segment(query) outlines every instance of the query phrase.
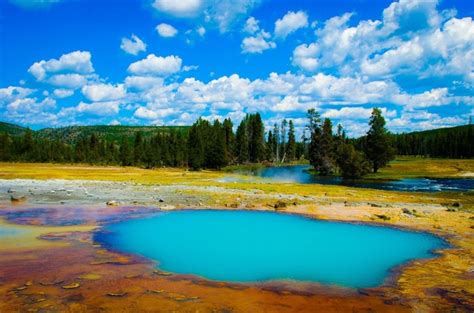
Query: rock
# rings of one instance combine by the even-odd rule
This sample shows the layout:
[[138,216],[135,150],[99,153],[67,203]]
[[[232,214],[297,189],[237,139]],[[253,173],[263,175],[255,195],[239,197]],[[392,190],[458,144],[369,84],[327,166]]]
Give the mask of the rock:
[[18,197],[11,195],[10,198],[12,203],[26,202],[25,201],[27,200],[26,196],[18,196]]
[[61,287],[64,289],[75,289],[80,287],[80,284],[78,283],[70,283],[72,284],[64,285]]
[[390,220],[390,217],[383,214],[375,214],[376,217],[385,221]]
[[160,276],[172,276],[173,274],[174,273],[158,270],[154,270],[153,273]]
[[380,208],[383,206],[374,203],[370,203],[371,208],[372,207]]
[[11,188],[9,188],[7,192],[10,193],[14,193],[15,191]]
[[406,208],[402,208],[402,211],[404,214],[413,215],[413,214],[410,210]]
[[277,209],[286,208],[287,206],[287,204],[283,201],[279,200],[274,204],[274,208]]
[[458,202],[454,202],[452,205],[452,206],[457,208],[461,207],[461,204]]
[[123,297],[127,295],[127,292],[109,292],[108,291],[107,296],[112,297]]
[[107,201],[106,204],[108,206],[118,206],[119,204],[119,202],[114,200],[109,200],[111,201]]

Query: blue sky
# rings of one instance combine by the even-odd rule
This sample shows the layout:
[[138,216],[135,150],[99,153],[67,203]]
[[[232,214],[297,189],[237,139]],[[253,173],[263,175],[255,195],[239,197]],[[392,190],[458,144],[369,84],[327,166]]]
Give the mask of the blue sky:
[[356,136],[365,133],[372,106],[382,107],[390,131],[399,132],[465,124],[474,111],[474,3],[470,1],[403,0],[391,1],[347,0],[343,1],[223,0],[122,0],[118,1],[66,0],[0,0],[0,120],[29,126],[35,129],[75,124],[188,125],[200,116],[209,119],[230,117],[237,122],[247,113],[261,112],[268,127],[284,118],[292,118],[300,131],[306,123],[305,112],[314,107],[324,116],[344,125],[349,134]]

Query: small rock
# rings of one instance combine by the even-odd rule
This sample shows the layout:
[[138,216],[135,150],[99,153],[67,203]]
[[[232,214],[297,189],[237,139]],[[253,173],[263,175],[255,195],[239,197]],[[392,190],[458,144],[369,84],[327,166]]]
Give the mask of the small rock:
[[11,195],[10,198],[12,203],[14,203],[25,202],[27,198],[25,197],[27,196],[18,196],[18,197]]
[[80,284],[78,283],[70,283],[72,284],[64,285],[61,287],[64,289],[75,289],[80,287]]
[[454,202],[452,205],[452,206],[457,208],[461,207],[461,204],[458,202]]
[[9,188],[7,192],[10,193],[14,193],[15,191],[13,189]]
[[174,273],[158,270],[154,270],[153,273],[160,276],[172,276],[173,274]]
[[275,203],[274,208],[277,209],[286,208],[287,206],[288,205],[284,202],[280,200],[279,200]]
[[108,206],[118,206],[119,204],[119,202],[114,200],[109,200],[111,201],[107,201],[106,204]]
[[114,297],[123,297],[127,295],[127,292],[109,292],[108,291],[107,296]]

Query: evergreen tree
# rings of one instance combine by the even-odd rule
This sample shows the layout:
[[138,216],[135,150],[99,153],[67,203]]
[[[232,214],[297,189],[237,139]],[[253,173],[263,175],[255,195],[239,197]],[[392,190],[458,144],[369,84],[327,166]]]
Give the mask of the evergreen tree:
[[365,148],[365,152],[368,158],[372,165],[373,172],[376,173],[378,169],[385,166],[389,161],[393,159],[394,155],[394,151],[390,144],[390,140],[388,132],[385,126],[385,120],[380,109],[374,108],[371,116],[369,122],[370,128],[366,136]]
[[203,131],[204,125],[209,122],[203,120],[199,117],[198,121],[193,124],[189,132],[188,147],[188,166],[194,170],[198,170],[204,167],[205,163],[205,148],[206,148],[205,144],[205,140]]
[[135,136],[134,142],[133,157],[133,164],[137,166],[138,164],[139,166],[141,162],[144,155],[144,146],[143,133],[140,131],[138,131]]
[[230,118],[226,118],[223,123],[223,126],[225,134],[225,143],[226,157],[228,161],[233,161],[235,154],[235,136],[233,130],[233,124]]
[[244,118],[239,125],[237,129],[236,136],[236,150],[238,163],[245,163],[249,161],[249,138],[247,128],[247,120],[248,119]]
[[295,130],[294,125],[292,120],[290,120],[289,123],[288,139],[287,152],[287,160],[290,161],[290,162],[295,160],[296,154],[296,141]]
[[124,136],[122,139],[120,146],[120,162],[122,166],[130,166],[131,164],[131,153],[128,141],[128,139]]

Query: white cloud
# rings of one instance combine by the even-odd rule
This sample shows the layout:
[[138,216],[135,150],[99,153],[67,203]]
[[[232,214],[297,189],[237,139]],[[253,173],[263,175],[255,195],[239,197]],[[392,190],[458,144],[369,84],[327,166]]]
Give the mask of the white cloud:
[[122,38],[121,44],[120,48],[124,51],[129,54],[136,55],[140,52],[145,51],[147,46],[139,37],[133,34],[132,34],[131,38]]
[[176,35],[178,32],[178,30],[171,25],[164,23],[162,23],[156,26],[156,30],[161,37],[163,37],[168,38],[176,36]]
[[158,10],[162,12],[173,16],[180,17],[192,17],[198,14],[203,4],[203,0],[182,0],[178,1],[172,0],[155,0],[153,3],[153,7]]
[[14,86],[10,86],[5,88],[0,88],[0,107],[3,105],[7,104],[7,103],[15,101],[16,99],[20,99],[25,98],[35,92],[35,90],[33,89],[21,87]]
[[283,39],[287,37],[290,34],[296,31],[301,28],[308,27],[308,17],[306,13],[302,11],[295,12],[291,11],[286,14],[280,19],[275,22],[275,29],[274,31],[275,37]]
[[175,110],[171,108],[152,110],[148,109],[144,107],[140,107],[135,111],[134,116],[138,118],[151,120],[155,120],[159,118],[165,118],[175,113]]
[[366,76],[370,79],[396,79],[402,75],[413,76],[414,78],[443,80],[445,76],[451,76],[447,81],[463,81],[467,88],[472,88],[474,81],[474,24],[472,17],[456,18],[453,10],[437,11],[438,0],[403,0],[393,3],[384,10],[382,20],[362,20],[352,27],[348,25],[353,14],[348,13],[328,19],[315,31],[316,35],[315,41],[299,45],[293,51],[292,61],[295,66],[307,71],[314,72],[327,70],[342,76]]
[[202,26],[201,26],[197,28],[196,31],[197,32],[199,36],[204,37],[206,33],[206,29]]
[[88,74],[95,72],[91,60],[91,56],[90,52],[86,51],[75,51],[70,53],[62,55],[59,60],[55,59],[51,59],[47,61],[41,60],[43,61],[35,62],[28,70],[37,80],[41,81],[45,79],[48,74],[54,73],[73,72],[71,73]]
[[260,4],[261,0],[184,0],[180,1],[168,0],[155,0],[152,5],[157,11],[176,17],[183,18],[194,19],[200,23],[205,23],[210,26],[217,26],[221,32],[225,32],[235,24],[235,22],[246,16],[250,10]]
[[125,80],[125,87],[128,89],[144,90],[154,88],[152,87],[162,86],[164,81],[162,77],[139,76],[138,76],[128,76]]
[[266,50],[276,48],[276,43],[270,40],[271,36],[270,34],[262,30],[254,36],[244,38],[242,42],[241,47],[243,53],[261,53]]
[[296,47],[293,53],[293,64],[305,70],[310,71],[314,71],[318,66],[318,59],[316,56],[320,48],[314,43],[309,44],[302,44]]
[[103,101],[117,100],[123,98],[125,95],[125,90],[123,85],[121,84],[115,86],[110,84],[104,84],[100,84],[86,85],[81,90],[83,94],[88,100],[96,102]]
[[74,94],[74,90],[66,89],[55,89],[53,93],[53,95],[57,98],[66,98],[72,96]]
[[133,74],[140,75],[148,75],[167,76],[179,72],[181,69],[182,61],[180,57],[174,55],[163,57],[158,57],[153,54],[151,54],[146,57],[148,58],[133,63],[128,67],[128,71]]
[[[355,107],[344,107],[338,110],[336,109],[330,109],[326,111],[322,114],[322,117],[334,119],[355,120],[367,120],[371,116],[373,108]],[[387,108],[380,108],[384,117],[395,117],[397,114],[396,110],[387,110]]]
[[105,102],[96,102],[88,103],[80,102],[75,109],[78,113],[85,113],[94,115],[99,116],[110,116],[115,115],[119,113],[119,101],[107,101]]
[[245,25],[244,26],[243,31],[249,34],[255,34],[260,29],[259,26],[259,21],[253,17],[249,17],[246,21]]
[[88,79],[88,77],[83,75],[77,74],[73,73],[75,74],[60,74],[51,76],[46,82],[50,84],[58,87],[62,87],[66,88],[75,89],[79,88],[83,86],[87,83]]

